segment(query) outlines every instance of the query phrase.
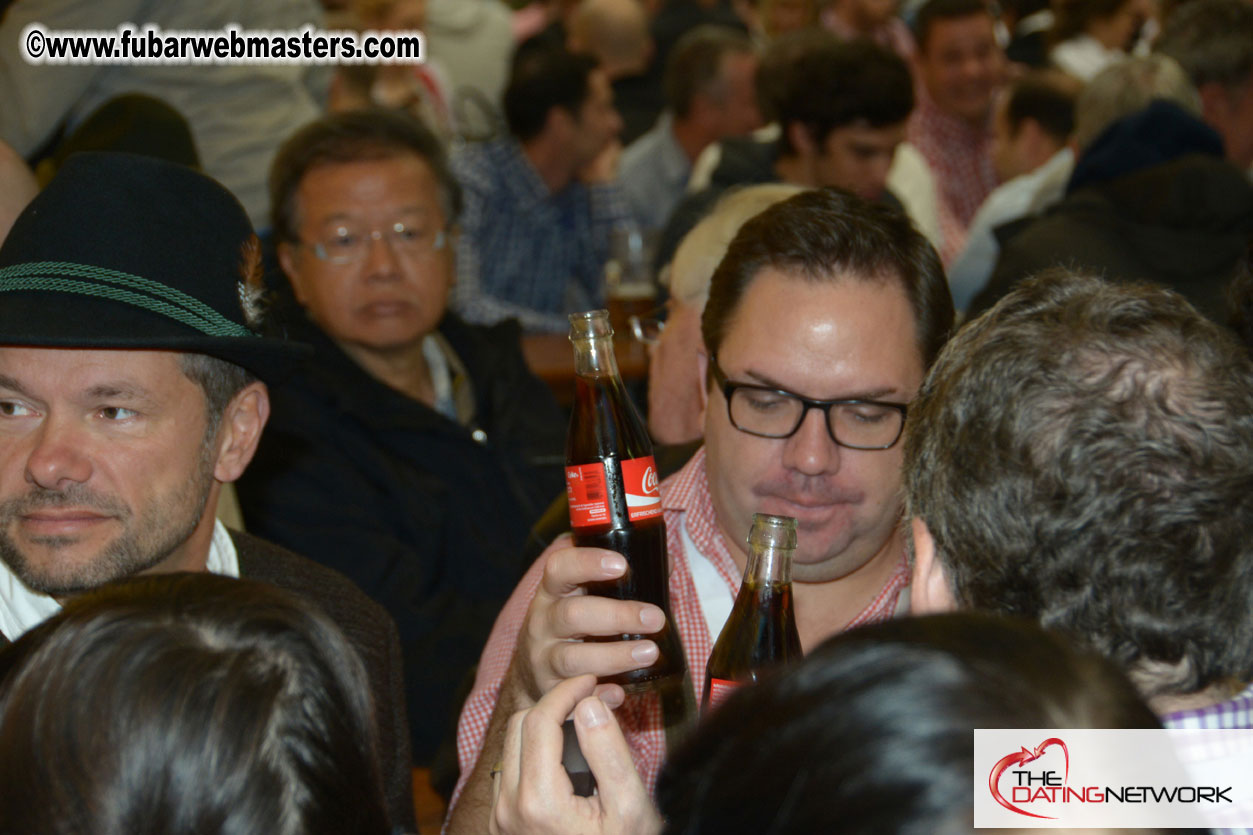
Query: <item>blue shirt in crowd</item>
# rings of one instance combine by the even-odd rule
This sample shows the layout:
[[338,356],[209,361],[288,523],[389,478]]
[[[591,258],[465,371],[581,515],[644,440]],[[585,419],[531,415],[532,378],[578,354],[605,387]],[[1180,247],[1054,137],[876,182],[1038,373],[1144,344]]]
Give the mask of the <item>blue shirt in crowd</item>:
[[605,292],[603,268],[608,256],[610,233],[616,228],[631,228],[629,210],[617,184],[585,185],[577,181],[552,194],[517,142],[510,138],[459,147],[452,155],[451,166],[465,193],[457,251],[457,282],[453,294],[453,307],[468,321],[487,324],[515,317],[527,331],[563,332],[569,328],[566,314],[604,306]]

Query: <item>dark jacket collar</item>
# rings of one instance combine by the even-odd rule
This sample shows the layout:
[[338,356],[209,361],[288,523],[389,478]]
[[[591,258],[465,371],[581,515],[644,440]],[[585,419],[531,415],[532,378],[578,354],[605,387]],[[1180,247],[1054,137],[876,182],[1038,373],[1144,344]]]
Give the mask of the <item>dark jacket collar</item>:
[[1209,126],[1174,103],[1157,99],[1144,109],[1116,121],[1097,137],[1078,159],[1067,187],[1067,194],[1094,184],[1108,181],[1192,154],[1223,157],[1222,137]]
[[[391,427],[449,432],[460,436],[474,429],[474,420],[469,427],[456,423],[433,409],[377,380],[354,361],[319,327],[305,316],[295,317],[290,329],[292,336],[313,346],[315,355],[303,374],[288,384],[313,389],[336,412],[349,415],[369,426],[379,429]],[[477,359],[467,325],[452,313],[446,313],[437,328],[467,368],[476,393],[476,402],[481,403],[480,382],[474,372]]]

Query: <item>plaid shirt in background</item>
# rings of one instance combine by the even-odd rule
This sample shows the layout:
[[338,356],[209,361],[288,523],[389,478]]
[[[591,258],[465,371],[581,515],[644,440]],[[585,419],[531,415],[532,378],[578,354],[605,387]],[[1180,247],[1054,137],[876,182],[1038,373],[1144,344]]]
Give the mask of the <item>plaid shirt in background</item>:
[[464,190],[465,205],[459,221],[460,231],[457,247],[457,282],[453,291],[452,307],[470,322],[489,324],[508,318],[517,318],[525,330],[564,332],[569,328],[566,314],[604,306],[603,268],[608,256],[610,231],[631,226],[629,210],[617,184],[588,186],[575,181],[556,193],[551,193],[516,141],[507,138],[458,148],[449,159],[453,172]]
[[[667,549],[671,567],[669,582],[672,614],[685,651],[696,695],[702,693],[706,667],[713,643],[699,600],[684,547],[681,529],[684,524],[695,547],[713,564],[732,598],[738,593],[743,573],[736,566],[719,531],[709,491],[705,463],[703,446],[681,470],[661,483],[663,510],[667,527]],[[538,589],[547,555],[557,548],[571,544],[564,537],[548,549],[530,569],[498,617],[481,658],[475,684],[460,717],[457,739],[461,778],[453,798],[455,804],[483,746],[485,734],[531,600]],[[616,714],[631,749],[634,764],[651,794],[667,750],[660,704],[655,695],[630,696]],[[845,628],[891,619],[895,615],[901,594],[911,579],[904,553],[899,565],[877,596]]]
[[946,269],[964,249],[968,229],[976,212],[998,183],[990,151],[992,135],[989,128],[975,128],[962,119],[941,111],[924,92],[919,92],[917,105],[908,122],[907,140],[922,154],[935,179],[938,200],[939,218],[943,241],[940,254]]
[[[1229,700],[1200,708],[1177,711],[1160,716],[1163,726],[1168,729],[1191,730],[1246,730],[1253,729],[1253,684]],[[1232,833],[1232,835],[1253,835],[1253,829],[1245,828],[1222,828],[1211,830],[1215,833]],[[1219,825],[1224,822],[1219,811],[1211,821]]]
[[1165,714],[1160,717],[1165,728],[1176,729],[1253,729],[1253,684],[1230,700],[1201,708],[1184,710]]

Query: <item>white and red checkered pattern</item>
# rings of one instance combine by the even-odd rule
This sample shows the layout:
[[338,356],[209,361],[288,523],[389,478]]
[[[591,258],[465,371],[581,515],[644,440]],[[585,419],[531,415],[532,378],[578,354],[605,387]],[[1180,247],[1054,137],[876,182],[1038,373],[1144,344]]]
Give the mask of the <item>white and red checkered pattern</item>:
[[[702,692],[705,669],[713,642],[702,611],[682,542],[680,526],[685,524],[692,542],[715,567],[733,596],[738,592],[743,574],[733,560],[718,528],[707,481],[704,447],[680,470],[661,484],[671,572],[669,581],[672,613],[687,657],[696,694]],[[527,573],[497,619],[481,659],[475,684],[460,717],[457,741],[461,775],[453,800],[454,805],[477,759],[529,605],[537,590],[548,553],[568,544],[564,537],[546,550]],[[651,793],[665,755],[665,738],[659,701],[655,695],[632,696],[616,713],[633,753],[634,763]],[[849,627],[885,620],[894,616],[900,594],[910,581],[908,565],[903,554],[900,564],[875,599],[849,623]]]
[[976,127],[953,115],[940,110],[924,91],[919,91],[917,105],[908,122],[907,139],[923,156],[934,177],[938,200],[938,211],[943,243],[940,254],[944,264],[947,268],[964,248],[969,226],[979,208],[998,183],[990,151],[992,136],[990,127]]

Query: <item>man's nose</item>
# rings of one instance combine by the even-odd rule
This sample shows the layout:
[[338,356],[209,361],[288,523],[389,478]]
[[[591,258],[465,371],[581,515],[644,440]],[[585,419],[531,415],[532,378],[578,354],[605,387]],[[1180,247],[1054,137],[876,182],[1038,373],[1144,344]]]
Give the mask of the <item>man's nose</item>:
[[70,483],[84,483],[90,478],[92,471],[91,461],[82,432],[66,422],[48,418],[32,436],[32,445],[26,463],[26,481],[47,489],[65,489]]
[[834,442],[827,427],[826,417],[821,409],[814,408],[808,411],[796,433],[785,441],[784,454],[784,466],[806,475],[813,476],[832,473],[839,470],[841,450]]
[[968,81],[983,77],[987,71],[987,60],[977,55],[967,55],[961,63],[961,72],[963,79]]
[[392,241],[387,234],[376,234],[367,239],[367,247],[364,265],[368,277],[389,279],[398,276],[400,272],[399,258]]

